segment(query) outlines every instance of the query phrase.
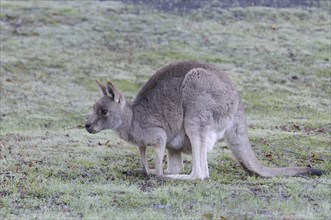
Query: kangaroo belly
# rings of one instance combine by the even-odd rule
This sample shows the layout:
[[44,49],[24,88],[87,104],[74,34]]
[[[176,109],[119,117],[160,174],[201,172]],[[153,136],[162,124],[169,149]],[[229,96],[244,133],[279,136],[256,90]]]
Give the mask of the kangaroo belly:
[[189,139],[185,133],[184,132],[180,132],[182,133],[177,134],[172,140],[168,142],[167,147],[167,149],[176,150],[174,151],[179,151],[186,154],[191,154],[192,150],[191,145]]

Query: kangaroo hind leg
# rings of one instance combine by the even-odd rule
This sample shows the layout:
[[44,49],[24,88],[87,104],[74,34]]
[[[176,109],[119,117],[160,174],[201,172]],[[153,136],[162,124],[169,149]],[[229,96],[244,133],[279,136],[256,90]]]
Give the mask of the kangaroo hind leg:
[[184,167],[182,159],[182,156],[180,151],[177,151],[169,149],[167,151],[167,170],[164,172],[167,174],[178,174],[183,172],[183,167]]
[[208,128],[206,128],[203,133],[203,136],[201,144],[200,160],[202,173],[203,174],[203,178],[209,178],[208,158],[208,155],[207,155],[210,150],[212,150],[213,146],[214,146],[217,139],[216,133],[211,130]]
[[209,130],[207,126],[197,125],[193,125],[189,123],[188,122],[186,129],[187,136],[189,137],[191,143],[192,153],[192,171],[190,175],[191,180],[192,179],[205,179],[209,177],[209,173],[207,155],[209,149],[211,149],[216,139],[215,137],[209,135]]
[[187,125],[185,130],[188,137],[190,141],[192,157],[192,170],[190,175],[186,175],[172,174],[166,175],[166,178],[183,180],[192,179],[203,179],[203,178],[200,159],[201,155],[201,141],[199,129],[194,129],[198,127],[196,126],[189,125],[188,127]]

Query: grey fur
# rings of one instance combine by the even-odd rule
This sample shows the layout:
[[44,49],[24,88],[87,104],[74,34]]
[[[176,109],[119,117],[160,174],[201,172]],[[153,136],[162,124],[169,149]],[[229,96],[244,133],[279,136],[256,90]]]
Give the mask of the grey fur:
[[[141,163],[145,172],[176,179],[204,179],[209,177],[207,154],[213,147],[216,141],[224,136],[233,154],[246,171],[252,174],[263,177],[305,175],[321,175],[323,171],[307,167],[277,168],[268,168],[261,165],[253,152],[248,138],[246,122],[243,108],[238,94],[227,75],[213,65],[189,61],[171,64],[158,70],[141,89],[133,103],[129,104],[122,95],[110,81],[105,85],[97,82],[104,96],[97,102],[86,124],[86,129],[91,133],[95,133],[105,129],[114,129],[122,139],[139,146]],[[156,156],[156,171],[149,169],[146,156],[146,146],[151,146],[155,148]],[[191,154],[193,167],[190,175],[183,175],[182,153]],[[163,174],[162,163],[166,148],[168,155],[166,175]]]

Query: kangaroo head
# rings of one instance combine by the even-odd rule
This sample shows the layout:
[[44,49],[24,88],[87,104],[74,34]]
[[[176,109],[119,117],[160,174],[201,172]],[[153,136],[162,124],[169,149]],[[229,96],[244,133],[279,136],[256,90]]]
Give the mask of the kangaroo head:
[[97,84],[101,90],[103,95],[95,104],[93,107],[93,110],[90,114],[87,121],[85,125],[86,129],[89,133],[96,133],[102,130],[109,129],[116,129],[121,125],[122,121],[123,107],[124,109],[125,101],[124,97],[110,81],[105,85],[101,84],[100,82],[96,81]]

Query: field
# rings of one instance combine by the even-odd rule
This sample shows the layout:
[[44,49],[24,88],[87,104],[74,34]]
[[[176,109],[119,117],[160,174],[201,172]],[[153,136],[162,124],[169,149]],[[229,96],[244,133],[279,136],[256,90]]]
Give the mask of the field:
[[[229,7],[221,9],[211,3],[199,8],[185,11],[156,9],[153,5],[133,4],[117,1],[1,1],[0,25],[1,46],[0,69],[1,73],[0,140],[0,219],[241,219],[329,219],[331,212],[331,163],[331,126],[330,105],[331,47],[330,43],[331,29],[330,2],[325,0],[305,7],[272,8],[268,7]],[[246,111],[250,137],[254,150],[263,164],[273,167],[286,166],[312,166],[330,172],[320,177],[299,177],[266,179],[249,176],[236,162],[224,142],[218,142],[208,157],[211,177],[204,181],[173,181],[144,176],[134,171],[140,169],[138,149],[120,139],[111,130],[92,135],[84,130],[85,117],[101,94],[94,80],[113,80],[128,100],[132,100],[139,89],[158,68],[178,60],[196,60],[215,64],[226,71],[240,92]],[[191,168],[191,157],[185,156],[185,172],[189,173]],[[150,162],[153,166],[153,150],[149,149]]]

